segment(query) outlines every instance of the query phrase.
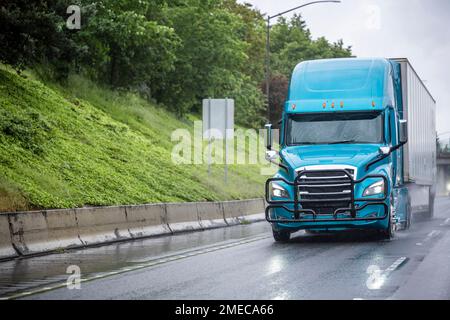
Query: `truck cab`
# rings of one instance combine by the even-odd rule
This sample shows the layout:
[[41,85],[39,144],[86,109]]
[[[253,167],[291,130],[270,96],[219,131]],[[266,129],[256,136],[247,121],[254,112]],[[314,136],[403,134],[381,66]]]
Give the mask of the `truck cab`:
[[396,229],[409,227],[411,220],[411,199],[408,185],[412,181],[405,181],[405,171],[409,166],[404,150],[408,140],[408,115],[404,107],[405,89],[402,84],[402,70],[400,61],[384,59],[370,59],[351,58],[308,61],[298,64],[293,73],[281,121],[279,145],[279,152],[272,150],[272,125],[267,125],[266,159],[280,166],[277,174],[266,182],[266,219],[272,226],[275,241],[288,241],[291,233],[299,230],[336,231],[351,229],[377,229],[386,238],[392,238]]

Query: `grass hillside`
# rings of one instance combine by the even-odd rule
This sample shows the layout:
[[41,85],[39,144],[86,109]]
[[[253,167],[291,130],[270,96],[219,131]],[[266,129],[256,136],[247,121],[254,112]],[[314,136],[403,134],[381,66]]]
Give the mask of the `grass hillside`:
[[70,78],[67,85],[63,86],[54,83],[45,85],[30,74],[23,78],[4,66],[0,66],[0,211],[10,211],[40,208],[63,208],[88,206],[150,203],[242,199],[262,196],[265,177],[260,174],[260,165],[230,166],[228,185],[223,184],[223,167],[215,166],[209,178],[206,165],[189,165],[177,166],[172,163],[171,154],[174,143],[170,141],[173,130],[184,127],[192,132],[194,117],[182,121],[166,111],[130,93],[119,93],[100,88],[85,79],[75,76]]

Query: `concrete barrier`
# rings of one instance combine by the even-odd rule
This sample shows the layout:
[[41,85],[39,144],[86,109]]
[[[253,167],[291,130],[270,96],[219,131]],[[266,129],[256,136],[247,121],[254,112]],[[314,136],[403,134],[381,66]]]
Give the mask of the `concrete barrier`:
[[170,234],[171,232],[166,220],[166,210],[164,204],[152,204],[148,205],[130,206],[125,207],[126,218],[128,225],[128,229],[131,235],[134,239],[158,235]]
[[254,221],[263,220],[264,216],[265,204],[263,199],[251,199],[253,200],[233,201],[228,201],[222,203],[224,211],[224,215],[226,222],[230,225],[240,224],[246,221]]
[[18,255],[16,251],[14,249],[12,245],[10,230],[9,224],[8,215],[4,214],[0,214],[0,260],[13,258],[17,256]]
[[188,231],[199,230],[203,229],[199,219],[198,212],[197,203],[167,203],[166,206],[167,222],[172,232],[181,232]]
[[12,213],[8,215],[12,226],[12,242],[17,250],[23,255],[35,254],[45,252],[54,251],[59,249],[72,248],[84,246],[78,236],[77,227],[77,223],[74,210],[49,210],[42,211],[19,213]]
[[205,229],[224,227],[227,226],[224,215],[223,207],[221,203],[217,202],[201,202],[197,204],[197,209],[200,225]]
[[259,221],[264,219],[264,202],[261,198],[253,200],[220,202],[181,203],[155,204],[132,206],[81,208],[0,214],[0,260],[12,258],[21,255],[29,255],[55,251],[61,249],[76,248],[120,241],[181,232],[223,227],[250,221]]
[[128,223],[126,217],[125,207],[96,207],[94,208],[85,208],[75,209],[75,213],[78,226],[79,237],[84,245],[90,245],[102,243],[106,243],[124,240],[133,238],[128,228]]

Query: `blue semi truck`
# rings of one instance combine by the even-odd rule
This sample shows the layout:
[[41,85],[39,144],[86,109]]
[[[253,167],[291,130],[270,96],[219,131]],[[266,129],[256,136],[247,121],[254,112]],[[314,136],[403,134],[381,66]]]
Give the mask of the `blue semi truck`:
[[308,61],[298,64],[293,72],[279,130],[279,152],[273,150],[274,129],[271,124],[267,124],[266,159],[280,166],[277,174],[266,182],[266,220],[272,225],[274,240],[279,241],[289,241],[291,233],[299,230],[322,231],[338,231],[351,229],[378,230],[383,238],[392,239],[396,230],[410,228],[412,210],[422,210],[432,217],[435,197],[436,156],[435,101],[407,59],[373,59],[349,58]]

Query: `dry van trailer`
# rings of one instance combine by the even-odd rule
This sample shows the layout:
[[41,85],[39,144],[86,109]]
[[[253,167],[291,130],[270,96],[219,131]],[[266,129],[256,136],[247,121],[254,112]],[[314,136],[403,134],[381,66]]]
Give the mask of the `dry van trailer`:
[[403,108],[401,115],[403,119],[408,121],[409,138],[408,143],[404,146],[403,157],[403,170],[404,182],[407,184],[411,199],[411,205],[414,211],[421,211],[430,210],[431,215],[436,191],[436,137],[436,102],[424,83],[410,63],[406,58],[392,60],[399,63],[400,67]]

